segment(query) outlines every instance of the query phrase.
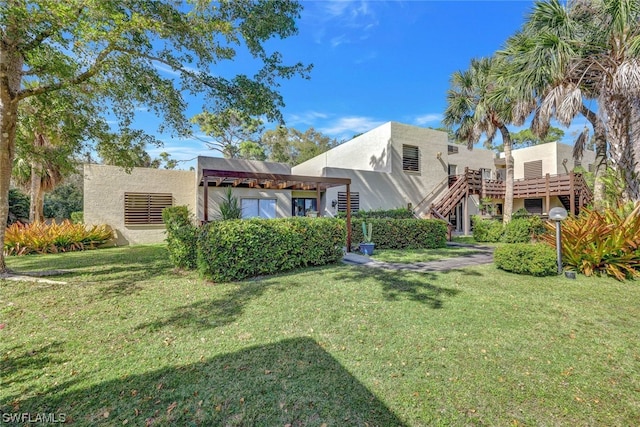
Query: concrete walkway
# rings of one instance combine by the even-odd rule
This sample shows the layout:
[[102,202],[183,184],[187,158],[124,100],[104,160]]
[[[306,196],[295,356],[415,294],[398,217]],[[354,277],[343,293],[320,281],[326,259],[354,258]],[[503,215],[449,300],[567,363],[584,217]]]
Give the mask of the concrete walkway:
[[476,249],[478,252],[472,254],[464,255],[432,261],[407,264],[376,261],[368,256],[364,256],[354,252],[347,253],[343,259],[343,263],[350,265],[379,268],[387,270],[400,271],[427,272],[439,272],[460,269],[472,266],[492,263],[494,247],[449,243],[448,246],[458,246]]

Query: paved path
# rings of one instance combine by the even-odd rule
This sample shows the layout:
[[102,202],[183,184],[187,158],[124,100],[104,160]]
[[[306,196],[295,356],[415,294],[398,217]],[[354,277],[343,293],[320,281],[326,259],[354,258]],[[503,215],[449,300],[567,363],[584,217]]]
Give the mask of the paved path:
[[377,261],[369,257],[358,254],[354,252],[348,253],[344,256],[343,260],[344,264],[380,268],[388,270],[403,271],[426,272],[433,272],[454,270],[477,265],[493,263],[493,247],[472,245],[452,244],[448,244],[451,246],[460,246],[474,248],[479,252],[471,254],[458,256],[432,261],[406,264]]

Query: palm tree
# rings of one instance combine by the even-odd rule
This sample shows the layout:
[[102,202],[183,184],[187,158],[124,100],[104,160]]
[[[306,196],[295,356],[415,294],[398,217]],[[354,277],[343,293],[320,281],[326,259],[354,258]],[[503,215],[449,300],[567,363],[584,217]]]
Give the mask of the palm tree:
[[455,72],[451,79],[451,86],[447,93],[447,107],[444,113],[443,124],[450,128],[455,128],[454,133],[456,139],[467,143],[468,149],[472,149],[474,144],[479,141],[482,134],[486,135],[487,139],[486,144],[490,145],[499,130],[503,140],[506,165],[505,198],[503,213],[503,219],[505,223],[511,220],[513,209],[513,194],[514,174],[511,139],[507,124],[513,123],[520,124],[528,114],[532,105],[523,98],[515,98],[510,87],[502,85],[503,81],[498,78],[501,68],[505,65],[499,58],[489,58],[473,59],[468,70]]
[[[509,79],[521,92],[531,94],[540,102],[531,125],[536,133],[543,134],[548,128],[550,119],[554,117],[562,124],[568,126],[578,113],[584,115],[593,127],[596,144],[596,182],[594,198],[598,205],[604,200],[604,178],[607,167],[607,144],[611,163],[625,182],[626,191],[622,198],[637,201],[640,197],[640,184],[637,179],[637,162],[633,149],[633,132],[640,129],[633,125],[636,113],[632,106],[637,105],[640,98],[640,6],[637,0],[574,0],[563,6],[559,0],[549,0],[536,3],[521,32],[510,38],[504,50],[499,53],[510,64]],[[586,139],[584,133],[576,145],[575,154],[579,155]],[[597,100],[598,112],[588,107],[584,100]]]

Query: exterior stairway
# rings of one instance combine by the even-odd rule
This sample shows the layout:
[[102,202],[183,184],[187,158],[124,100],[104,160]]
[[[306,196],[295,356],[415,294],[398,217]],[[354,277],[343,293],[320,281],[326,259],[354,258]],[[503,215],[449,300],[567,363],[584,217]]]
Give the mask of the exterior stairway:
[[[592,194],[584,179],[582,174],[572,172],[568,174],[556,175],[546,175],[540,178],[520,179],[514,181],[514,198],[518,199],[533,198],[541,198],[546,199],[544,206],[549,207],[549,198],[553,196],[557,197],[569,212],[577,215],[582,207],[589,204],[592,200]],[[496,199],[505,199],[505,182],[498,180],[482,180],[481,171],[465,169],[465,174],[449,177],[449,188],[429,206],[429,214],[433,217],[446,220],[458,204],[468,195],[477,194],[483,197],[490,197]]]

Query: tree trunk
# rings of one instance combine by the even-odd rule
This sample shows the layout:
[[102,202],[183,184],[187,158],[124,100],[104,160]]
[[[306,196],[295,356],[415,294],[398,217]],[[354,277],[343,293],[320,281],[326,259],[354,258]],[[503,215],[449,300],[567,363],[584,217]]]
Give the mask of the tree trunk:
[[500,125],[499,127],[503,140],[505,157],[506,167],[505,192],[505,200],[503,210],[503,223],[507,223],[511,221],[513,210],[514,180],[514,160],[512,154],[512,145],[509,132],[505,125]]
[[609,97],[604,104],[604,107],[606,112],[609,132],[608,133],[612,165],[616,171],[622,178],[624,186],[624,191],[622,195],[622,202],[636,201],[640,200],[640,184],[635,177],[636,162],[633,150],[633,145],[631,139],[631,105],[628,99],[620,95]]
[[[6,267],[4,255],[4,242],[9,210],[9,191],[11,178],[12,164],[14,156],[18,106],[17,95],[20,89],[23,59],[15,46],[16,42],[7,38],[0,45],[0,246],[0,272],[6,272]],[[5,30],[5,34],[11,34],[10,28]]]
[[606,132],[602,120],[598,118],[597,114],[583,106],[582,111],[583,116],[589,121],[592,126],[594,132],[595,148],[594,179],[593,202],[594,208],[601,211],[605,206],[605,200],[606,196],[605,189],[605,182],[608,164],[607,159],[607,145]]
[[43,222],[43,213],[42,215],[43,208],[40,202],[43,201],[41,185],[42,178],[40,172],[40,165],[36,162],[31,163],[30,202],[29,222],[33,223],[38,221]]

